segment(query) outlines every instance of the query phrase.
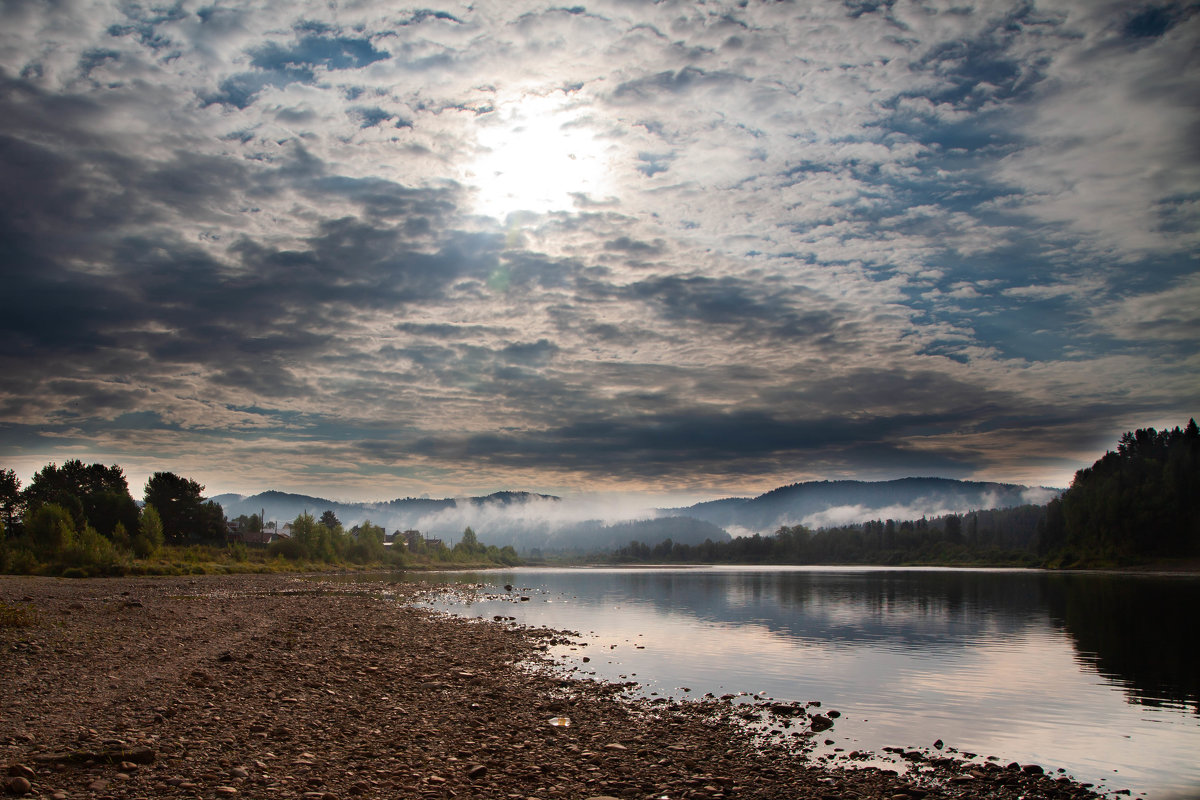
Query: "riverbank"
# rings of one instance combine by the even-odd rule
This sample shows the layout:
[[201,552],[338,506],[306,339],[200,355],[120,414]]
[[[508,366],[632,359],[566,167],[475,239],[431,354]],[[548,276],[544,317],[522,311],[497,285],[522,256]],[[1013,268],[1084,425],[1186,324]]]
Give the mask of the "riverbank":
[[[523,667],[565,634],[435,616],[404,604],[421,590],[412,585],[380,584],[378,590],[274,574],[74,581],[44,578],[0,577],[0,720],[0,759],[13,789],[48,798],[228,797],[321,798],[379,797],[616,798],[941,798],[1096,797],[1088,789],[1014,765],[962,763],[933,752],[908,754],[909,774],[877,769],[832,770],[778,748],[760,749],[723,702],[631,704],[613,699],[619,688]],[[760,709],[789,719],[797,731],[822,727],[814,711]]]

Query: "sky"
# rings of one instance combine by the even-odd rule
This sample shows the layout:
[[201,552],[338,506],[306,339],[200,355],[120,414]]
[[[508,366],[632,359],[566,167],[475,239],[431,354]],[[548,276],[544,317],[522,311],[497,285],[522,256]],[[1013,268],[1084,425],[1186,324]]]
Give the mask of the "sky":
[[697,2],[603,0],[565,7],[521,0],[464,3],[0,0],[0,464],[27,480],[42,465],[74,458],[123,466],[136,496],[149,473],[165,469],[199,480],[210,494],[276,489],[350,501],[527,490],[567,496],[649,496],[675,501],[757,493],[802,480],[936,476],[1063,487],[1129,429],[1181,425],[1200,410],[1200,3],[1086,0]]

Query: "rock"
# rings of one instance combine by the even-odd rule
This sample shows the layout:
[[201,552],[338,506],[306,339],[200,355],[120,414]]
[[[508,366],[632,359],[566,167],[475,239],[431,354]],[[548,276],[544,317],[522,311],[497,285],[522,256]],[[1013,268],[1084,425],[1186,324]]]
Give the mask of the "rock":
[[221,796],[233,796],[238,794],[238,790],[234,787],[228,786],[220,786],[215,789],[216,793]]
[[812,716],[810,719],[810,727],[813,732],[820,732],[833,727],[833,723],[828,717],[818,714]]
[[14,764],[8,768],[8,775],[12,777],[23,777],[31,781],[35,778],[35,773],[33,769],[23,764]]
[[10,777],[7,783],[6,788],[9,793],[14,795],[21,796],[28,794],[32,791],[32,786],[30,781],[26,778],[22,776]]
[[248,770],[243,767],[235,767],[229,770],[229,776],[236,778],[246,778],[250,776]]
[[944,746],[944,742],[939,738],[933,743],[934,749],[941,750]]
[[466,773],[467,777],[473,780],[483,777],[487,773],[488,769],[485,765],[479,764],[473,764],[468,767]]
[[1021,765],[1021,771],[1028,775],[1039,775],[1044,774],[1044,770],[1040,765],[1034,764]]

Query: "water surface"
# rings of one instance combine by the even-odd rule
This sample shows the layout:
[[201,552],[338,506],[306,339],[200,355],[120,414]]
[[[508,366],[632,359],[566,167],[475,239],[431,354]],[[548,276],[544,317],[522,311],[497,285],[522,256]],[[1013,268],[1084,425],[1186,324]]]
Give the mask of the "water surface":
[[[1200,797],[1200,630],[1194,614],[1200,606],[1200,580],[1193,577],[1045,573],[1040,571],[828,568],[522,569],[453,574],[452,579],[489,586],[484,599],[465,604],[448,598],[438,606],[467,616],[514,616],[520,623],[581,631],[587,647],[561,648],[552,655],[602,679],[640,681],[642,693],[678,697],[744,692],[790,701],[818,700],[842,713],[823,751],[931,746],[937,738],[960,750],[1022,763],[1037,763],[1110,791],[1125,788],[1152,797]],[[445,573],[405,580],[447,581]]]

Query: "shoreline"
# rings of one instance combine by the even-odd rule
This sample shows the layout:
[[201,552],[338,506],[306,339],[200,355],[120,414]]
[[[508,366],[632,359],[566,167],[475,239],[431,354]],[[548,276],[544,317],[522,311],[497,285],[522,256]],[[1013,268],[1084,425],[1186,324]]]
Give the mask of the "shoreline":
[[[411,606],[422,587],[396,583],[363,586],[322,581],[315,575],[237,575],[81,580],[15,577],[0,578],[0,608],[6,612],[0,633],[4,677],[0,694],[0,758],[10,786],[44,798],[255,797],[337,800],[353,797],[629,798],[821,798],[993,798],[1011,800],[1034,793],[1047,798],[1091,798],[1101,796],[1060,776],[1042,775],[1038,767],[957,761],[937,753],[904,753],[910,771],[830,768],[782,747],[763,748],[724,702],[621,702],[622,687],[529,668],[548,644],[569,641],[570,634],[441,616]],[[818,714],[794,708],[765,709],[819,736]]]

